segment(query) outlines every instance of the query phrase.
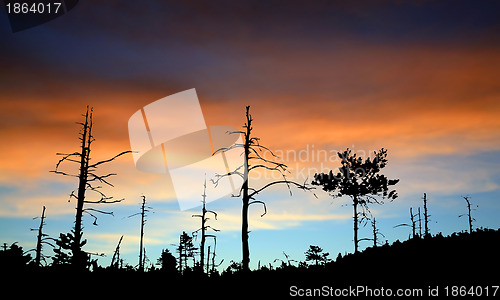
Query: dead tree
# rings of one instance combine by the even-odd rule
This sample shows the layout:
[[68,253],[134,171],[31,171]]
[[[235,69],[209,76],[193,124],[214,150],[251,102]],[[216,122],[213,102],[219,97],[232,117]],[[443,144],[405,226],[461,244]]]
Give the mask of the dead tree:
[[144,205],[146,204],[146,198],[143,194],[142,196],[142,200],[140,212],[136,213],[132,215],[128,216],[128,218],[138,215],[141,215],[140,237],[140,242],[139,261],[138,270],[141,272],[145,271],[144,270],[144,262],[143,255],[144,249],[143,245],[144,227],[146,221],[145,217],[147,216],[146,213],[151,211],[152,207]]
[[38,230],[37,243],[36,249],[35,264],[36,266],[40,266],[41,255],[42,247],[42,239],[44,235],[43,232],[43,228],[45,216],[45,212],[46,208],[47,207],[43,206],[42,214],[41,216],[40,225]]
[[40,218],[40,224],[38,229],[30,229],[33,231],[38,230],[36,249],[34,249],[30,250],[30,251],[34,250],[36,254],[35,255],[35,266],[40,267],[41,265],[41,261],[44,260],[45,262],[45,258],[42,252],[43,244],[47,244],[53,247],[56,247],[48,240],[55,240],[52,238],[48,237],[48,235],[43,233],[43,227],[45,224],[45,212],[46,208],[47,207],[43,206],[42,214]]
[[[279,157],[273,153],[270,149],[260,144],[260,139],[252,136],[252,125],[253,119],[250,113],[250,106],[246,106],[246,121],[243,127],[245,131],[238,131],[228,132],[228,134],[239,134],[243,135],[243,144],[237,143],[229,147],[217,149],[214,153],[229,151],[236,148],[243,148],[244,163],[236,168],[236,169],[224,174],[218,174],[212,181],[216,186],[221,178],[228,176],[240,176],[243,180],[242,186],[238,195],[233,195],[233,197],[242,197],[242,270],[245,272],[249,271],[250,254],[248,241],[249,237],[248,222],[248,214],[249,206],[253,204],[262,204],[264,211],[261,215],[262,218],[267,212],[266,204],[262,201],[254,199],[258,194],[270,187],[279,184],[286,184],[291,194],[291,186],[293,185],[304,190],[312,190],[305,183],[301,184],[288,180],[286,176],[289,172],[286,164],[280,163],[274,160]],[[273,181],[259,188],[254,188],[250,186],[249,179],[249,175],[259,170],[264,170],[278,173],[284,179]],[[271,158],[266,158],[266,154],[270,154]]]
[[426,194],[425,192],[423,197],[424,209],[424,238],[430,237],[430,234],[428,226],[429,219],[430,215],[428,214],[427,205],[427,199]]
[[380,243],[381,244],[378,239],[378,235],[385,237],[385,235],[379,232],[381,231],[376,227],[376,220],[374,217],[371,221],[372,226],[372,230],[373,238],[365,238],[359,239],[359,241],[363,241],[365,240],[369,241],[373,241],[373,247],[377,247]]
[[120,239],[114,252],[110,266],[118,269],[118,264],[120,260],[120,245],[122,241],[123,237],[123,234]]
[[[473,227],[472,223],[476,221],[471,215],[471,210],[476,210],[473,208],[471,209],[470,197],[468,196],[463,196],[463,197],[467,204],[468,213],[460,215],[458,216],[461,217],[467,215],[468,217],[469,229],[469,233],[472,233],[473,231]],[[478,207],[477,204],[476,207]]]
[[371,223],[372,223],[373,242],[373,247],[377,247],[379,243],[378,239],[378,235],[385,237],[385,235],[379,232],[381,231],[376,227],[376,220],[374,217]]
[[420,239],[422,237],[422,233],[421,218],[421,214],[420,207],[418,207],[418,215],[419,231],[419,235]]
[[410,216],[411,224],[404,223],[400,224],[397,225],[392,228],[403,227],[403,226],[407,227],[411,227],[412,229],[412,238],[416,238],[416,222],[415,218],[417,215],[418,214],[413,214],[412,208],[410,206]]
[[[110,177],[116,175],[115,173],[110,173],[103,175],[98,175],[96,172],[98,167],[103,164],[110,162],[123,155],[132,151],[124,151],[108,159],[91,163],[91,147],[95,139],[92,132],[93,126],[93,109],[87,106],[87,111],[83,116],[85,121],[76,123],[81,125],[80,136],[80,150],[72,153],[57,153],[61,158],[56,165],[55,170],[51,171],[56,174],[78,178],[78,188],[75,196],[75,190],[71,192],[69,201],[74,198],[76,201],[76,212],[74,229],[67,235],[70,244],[69,247],[72,253],[72,265],[78,269],[85,268],[88,257],[88,253],[82,252],[82,247],[85,243],[82,239],[82,217],[84,212],[94,218],[93,224],[97,226],[97,218],[94,213],[99,213],[113,215],[113,213],[92,208],[84,208],[84,204],[103,204],[118,203],[125,199],[114,199],[101,191],[102,186],[94,183],[102,184],[112,187],[114,186],[108,181]],[[62,162],[69,162],[77,164],[79,168],[78,174],[72,174],[60,169]],[[88,200],[86,197],[86,191],[91,191],[97,194],[99,198],[96,200]]]
[[[224,261],[224,259],[223,259],[217,264],[215,263],[216,255],[216,238],[214,238],[214,247],[213,252],[210,251],[211,247],[209,246],[208,245],[207,254],[207,259],[206,270],[207,274],[211,274],[215,273],[215,268],[220,266]],[[212,252],[212,257],[210,257],[210,255]],[[211,259],[211,263],[210,265],[210,261]]]
[[[206,234],[206,229],[211,229],[217,232],[220,231],[205,223],[210,219],[206,216],[208,212],[212,214],[217,221],[217,213],[211,210],[206,210],[206,180],[204,183],[204,191],[202,197],[202,214],[192,215],[192,217],[201,217],[201,228],[200,228],[193,232],[193,234],[197,233],[197,232],[201,231],[200,254],[200,270],[202,270],[203,272],[205,259],[204,258],[205,246],[206,238],[212,238],[216,241],[216,235]],[[206,264],[208,265],[208,259]],[[207,268],[207,274],[208,272],[208,267]]]

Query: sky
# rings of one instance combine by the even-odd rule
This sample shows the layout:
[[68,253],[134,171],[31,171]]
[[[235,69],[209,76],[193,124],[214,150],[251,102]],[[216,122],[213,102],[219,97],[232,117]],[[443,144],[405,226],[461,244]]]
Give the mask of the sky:
[[[105,159],[130,148],[127,121],[141,107],[167,96],[195,87],[207,126],[222,125],[241,128],[245,121],[245,106],[250,105],[254,121],[254,133],[289,166],[289,178],[302,182],[319,172],[339,168],[336,152],[349,148],[364,157],[381,148],[387,148],[389,164],[382,172],[390,178],[398,178],[398,199],[369,207],[387,241],[407,240],[410,228],[393,226],[409,222],[409,209],[422,207],[423,192],[428,194],[431,233],[450,234],[468,229],[467,219],[457,217],[466,212],[465,194],[476,206],[474,227],[499,228],[500,196],[500,54],[500,4],[496,1],[267,1],[80,1],[74,9],[50,22],[13,34],[4,11],[0,15],[0,244],[17,242],[27,250],[35,247],[36,229],[43,206],[47,206],[45,232],[53,237],[70,231],[74,224],[75,201],[68,202],[70,192],[77,189],[77,180],[52,173],[61,153],[78,151],[78,125],[88,104],[94,108],[94,161]],[[113,211],[115,216],[99,215],[96,227],[91,217],[83,216],[86,251],[106,254],[98,259],[100,265],[108,265],[120,236],[124,235],[120,253],[128,265],[138,264],[140,218],[128,216],[138,212],[143,194],[152,210],[147,219],[144,242],[148,259],[154,264],[164,248],[174,252],[181,231],[192,232],[199,228],[198,208],[181,212],[167,175],[144,173],[135,168],[132,156],[123,156],[102,168],[102,173],[115,172],[112,188],[105,188],[106,193],[125,201],[95,208]],[[263,218],[261,206],[251,206],[249,220],[251,268],[270,263],[277,267],[286,252],[293,260],[302,261],[309,245],[319,245],[332,256],[353,252],[352,209],[349,198],[333,198],[318,188],[310,193],[277,185],[261,194],[258,199],[267,202],[267,213]],[[219,270],[241,259],[241,200],[229,196],[210,203],[208,208],[218,212],[218,219],[208,221],[217,230],[217,260],[225,259]],[[249,185],[259,187],[273,179],[257,173]],[[360,227],[360,237],[371,237],[370,225]],[[372,244],[362,241],[361,250]],[[43,253],[53,255],[48,246]]]

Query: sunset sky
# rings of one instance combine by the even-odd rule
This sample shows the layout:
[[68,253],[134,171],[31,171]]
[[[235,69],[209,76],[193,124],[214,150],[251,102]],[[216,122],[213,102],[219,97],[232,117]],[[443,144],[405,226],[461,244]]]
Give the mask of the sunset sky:
[[[207,125],[243,126],[245,106],[250,104],[254,122],[254,132],[264,145],[282,155],[281,160],[289,165],[290,178],[303,182],[317,171],[335,169],[340,165],[335,153],[350,148],[363,156],[387,147],[389,163],[383,174],[397,179],[398,200],[370,207],[381,232],[389,242],[407,239],[411,229],[393,226],[409,222],[409,208],[422,206],[423,192],[428,194],[432,233],[448,234],[468,229],[467,219],[457,217],[467,211],[463,196],[469,195],[477,210],[473,211],[476,227],[500,228],[500,1],[308,1],[163,1],[81,1],[68,13],[46,24],[13,34],[4,11],[0,17],[0,244],[17,242],[26,250],[35,247],[37,219],[44,205],[48,208],[45,232],[53,237],[70,231],[74,224],[75,201],[68,202],[70,192],[77,189],[77,180],[50,173],[59,159],[56,153],[78,151],[78,125],[88,104],[94,107],[94,129],[93,160],[102,160],[130,148],[127,121],[141,107],[169,95],[195,87]],[[153,209],[145,228],[145,245],[148,258],[154,264],[163,248],[173,251],[183,230],[189,233],[199,228],[199,218],[190,217],[200,209],[181,211],[172,193],[168,176],[137,171],[131,155],[119,158],[101,170],[117,172],[107,193],[126,201],[96,208],[114,211],[114,216],[100,215],[95,227],[89,215],[84,217],[84,238],[89,240],[84,250],[106,254],[98,263],[108,265],[120,236],[124,235],[121,252],[126,264],[135,265],[138,259],[140,218],[126,218],[137,212],[143,193]],[[301,262],[309,245],[319,245],[335,258],[337,253],[353,252],[352,207],[348,198],[333,199],[319,188],[312,193],[292,189],[292,197],[284,185],[266,191],[258,199],[266,202],[268,214],[261,218],[261,206],[250,207],[250,268],[284,258],[283,251]],[[208,204],[220,215],[209,223],[218,230],[217,255],[225,260],[220,269],[241,258],[241,199],[228,197]],[[372,237],[369,225],[360,228],[360,237]],[[249,179],[255,188],[265,184],[267,180]],[[361,250],[372,245],[360,241]],[[53,255],[48,246],[44,254]]]

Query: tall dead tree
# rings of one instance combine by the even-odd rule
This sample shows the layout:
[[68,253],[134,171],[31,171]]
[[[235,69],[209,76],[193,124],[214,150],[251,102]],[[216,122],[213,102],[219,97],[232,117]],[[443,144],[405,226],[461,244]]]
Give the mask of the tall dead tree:
[[[476,221],[471,215],[471,210],[476,210],[473,208],[471,209],[470,197],[468,196],[463,196],[463,197],[467,204],[468,213],[466,214],[459,215],[459,217],[461,217],[467,215],[468,217],[469,229],[469,233],[472,233],[473,231],[473,227],[472,223],[475,221]],[[477,204],[476,207],[478,207]]]
[[[211,229],[217,232],[218,230],[214,228],[209,225],[206,225],[206,222],[210,219],[207,217],[207,213],[213,214],[214,218],[217,219],[217,213],[211,210],[206,210],[206,180],[204,183],[204,191],[202,197],[202,214],[192,215],[192,217],[201,217],[201,228],[200,228],[192,233],[194,234],[201,231],[200,254],[200,270],[203,271],[205,262],[204,255],[205,246],[206,238],[213,238],[216,242],[216,235],[206,234],[206,229]],[[208,265],[208,259],[206,264]],[[207,274],[208,272],[208,267],[207,268]]]
[[[61,158],[56,165],[55,170],[51,171],[56,174],[78,178],[78,184],[77,195],[74,190],[70,193],[70,199],[76,199],[76,212],[74,229],[64,237],[61,234],[60,247],[66,241],[71,244],[66,246],[71,249],[72,255],[71,261],[73,266],[78,269],[85,268],[88,260],[88,254],[82,251],[82,247],[85,243],[82,239],[82,217],[85,212],[95,219],[93,224],[97,226],[97,216],[93,213],[99,213],[113,215],[113,213],[92,208],[84,208],[85,204],[103,204],[118,203],[125,199],[114,199],[101,191],[102,186],[94,183],[102,184],[113,187],[108,178],[117,174],[111,173],[100,175],[96,173],[98,166],[110,162],[123,155],[132,151],[124,151],[108,159],[91,163],[91,147],[95,139],[92,132],[93,126],[93,108],[87,107],[87,111],[83,116],[85,121],[76,123],[81,125],[80,136],[80,150],[70,153],[57,153]],[[60,169],[63,162],[70,162],[79,165],[79,171],[76,175]],[[91,191],[97,194],[99,198],[96,200],[90,200],[86,199],[86,191]]]
[[[244,157],[244,164],[237,167],[236,169],[224,174],[218,174],[212,181],[216,186],[221,178],[228,176],[239,176],[244,180],[239,194],[233,196],[242,198],[242,238],[242,269],[245,273],[249,271],[250,253],[249,248],[248,211],[251,204],[262,204],[264,211],[261,217],[263,217],[267,212],[266,204],[262,201],[254,199],[257,195],[269,187],[279,184],[286,184],[291,194],[291,186],[293,185],[304,190],[312,190],[304,184],[301,184],[288,180],[286,176],[289,172],[286,164],[275,161],[278,156],[273,153],[270,149],[260,144],[260,139],[256,137],[252,136],[252,125],[253,119],[250,113],[250,106],[246,106],[246,121],[243,127],[244,131],[237,131],[229,132],[229,134],[239,134],[243,135],[243,144],[237,143],[229,147],[217,149],[214,153],[225,152],[237,148],[243,148],[242,154]],[[249,175],[260,170],[264,170],[274,172],[278,172],[283,179],[270,182],[259,188],[254,188],[250,186],[249,179]],[[267,154],[271,157],[266,159]]]
[[44,235],[43,232],[44,221],[45,217],[45,212],[46,208],[44,205],[41,217],[40,224],[38,231],[37,242],[36,250],[35,263],[36,266],[40,266],[41,255],[42,247],[42,239]]
[[38,228],[39,229],[30,229],[33,231],[38,231],[37,238],[36,248],[28,251],[27,252],[31,251],[35,251],[35,266],[40,267],[41,265],[41,261],[44,260],[45,262],[45,258],[42,252],[43,244],[47,244],[53,247],[56,247],[48,240],[53,240],[55,239],[49,237],[48,235],[43,233],[43,227],[45,224],[45,214],[46,208],[44,205],[43,208],[42,213],[40,219],[40,224]]
[[422,233],[421,218],[421,214],[420,207],[418,207],[418,215],[419,231],[419,235],[420,239],[422,237]]
[[139,261],[138,270],[141,272],[145,271],[144,270],[144,262],[143,255],[144,249],[143,244],[144,230],[144,226],[146,222],[145,216],[146,218],[146,213],[151,211],[152,207],[144,205],[146,204],[146,197],[142,194],[142,199],[140,212],[136,213],[132,215],[128,216],[128,218],[138,215],[141,215],[140,237],[140,242]]
[[428,214],[427,205],[427,197],[425,192],[423,197],[424,209],[424,238],[430,237],[430,234],[428,226],[429,219],[430,215]]

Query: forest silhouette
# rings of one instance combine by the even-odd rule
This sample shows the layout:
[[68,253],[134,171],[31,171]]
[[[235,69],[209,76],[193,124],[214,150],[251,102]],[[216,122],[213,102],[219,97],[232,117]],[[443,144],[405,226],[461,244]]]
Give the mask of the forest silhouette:
[[[500,240],[500,231],[486,228],[473,228],[473,206],[469,196],[465,197],[467,213],[460,216],[467,216],[469,224],[468,231],[457,232],[445,237],[441,233],[433,234],[428,227],[430,214],[427,205],[427,194],[423,194],[423,212],[410,208],[410,222],[393,227],[406,226],[412,228],[408,240],[382,243],[375,219],[370,212],[370,205],[382,205],[385,199],[391,201],[397,198],[396,190],[389,187],[397,186],[399,179],[389,179],[380,172],[388,163],[388,151],[382,148],[373,158],[358,157],[348,149],[338,153],[342,166],[325,174],[316,174],[311,184],[294,182],[287,178],[287,166],[275,160],[276,156],[252,134],[253,118],[247,105],[245,113],[246,121],[242,130],[229,134],[241,134],[245,139],[241,147],[247,163],[225,174],[220,174],[210,182],[217,185],[217,180],[226,176],[240,176],[246,179],[239,194],[233,196],[242,200],[242,261],[231,261],[227,268],[218,270],[224,259],[218,256],[216,223],[217,213],[206,208],[203,194],[201,213],[190,216],[201,219],[201,227],[194,232],[180,232],[175,254],[166,248],[151,266],[146,268],[143,238],[147,212],[152,208],[146,205],[146,196],[142,196],[141,211],[135,215],[141,215],[141,233],[139,251],[139,263],[136,267],[124,264],[120,254],[120,244],[123,237],[118,241],[110,266],[98,265],[99,253],[87,253],[84,248],[86,241],[83,237],[82,214],[88,214],[97,222],[99,214],[113,213],[88,206],[122,202],[100,191],[101,185],[113,186],[109,179],[116,173],[97,174],[98,167],[130,153],[126,150],[107,160],[92,162],[90,156],[93,141],[92,128],[92,108],[88,107],[80,126],[80,151],[71,153],[58,153],[61,158],[52,172],[64,176],[72,176],[78,180],[78,189],[70,193],[70,200],[76,200],[76,212],[73,230],[54,238],[42,231],[47,217],[44,203],[36,236],[37,246],[33,249],[25,249],[17,243],[0,245],[0,267],[3,274],[8,274],[6,282],[29,282],[34,288],[26,292],[37,294],[40,289],[54,285],[60,295],[76,295],[74,290],[102,286],[101,295],[128,295],[132,286],[132,293],[144,294],[154,287],[169,286],[175,291],[193,294],[209,294],[213,296],[271,295],[286,296],[291,285],[319,287],[324,284],[342,286],[358,284],[393,286],[426,286],[440,284],[498,284],[500,263],[496,241]],[[335,249],[321,249],[321,240],[315,245],[304,245],[304,257],[290,257],[283,248],[283,257],[276,258],[273,264],[260,265],[254,270],[249,269],[250,255],[248,206],[259,203],[263,209],[262,218],[268,213],[265,203],[256,197],[267,188],[275,185],[284,186],[291,195],[292,187],[317,195],[320,191],[314,189],[316,185],[333,198],[348,196],[353,200],[353,214],[354,252],[334,257]],[[249,178],[249,173],[258,168],[280,173],[283,177],[257,188]],[[374,237],[359,239],[357,233],[360,223],[371,221]],[[78,165],[78,174],[68,174],[59,169],[61,163],[73,163]],[[359,252],[358,243],[362,240],[373,241],[373,246]],[[192,239],[197,234],[202,235],[199,244]],[[206,239],[213,239],[214,243],[207,247]],[[272,153],[271,157],[264,157],[263,152]],[[98,197],[92,200],[90,192]],[[225,152],[227,148],[215,152]]]

